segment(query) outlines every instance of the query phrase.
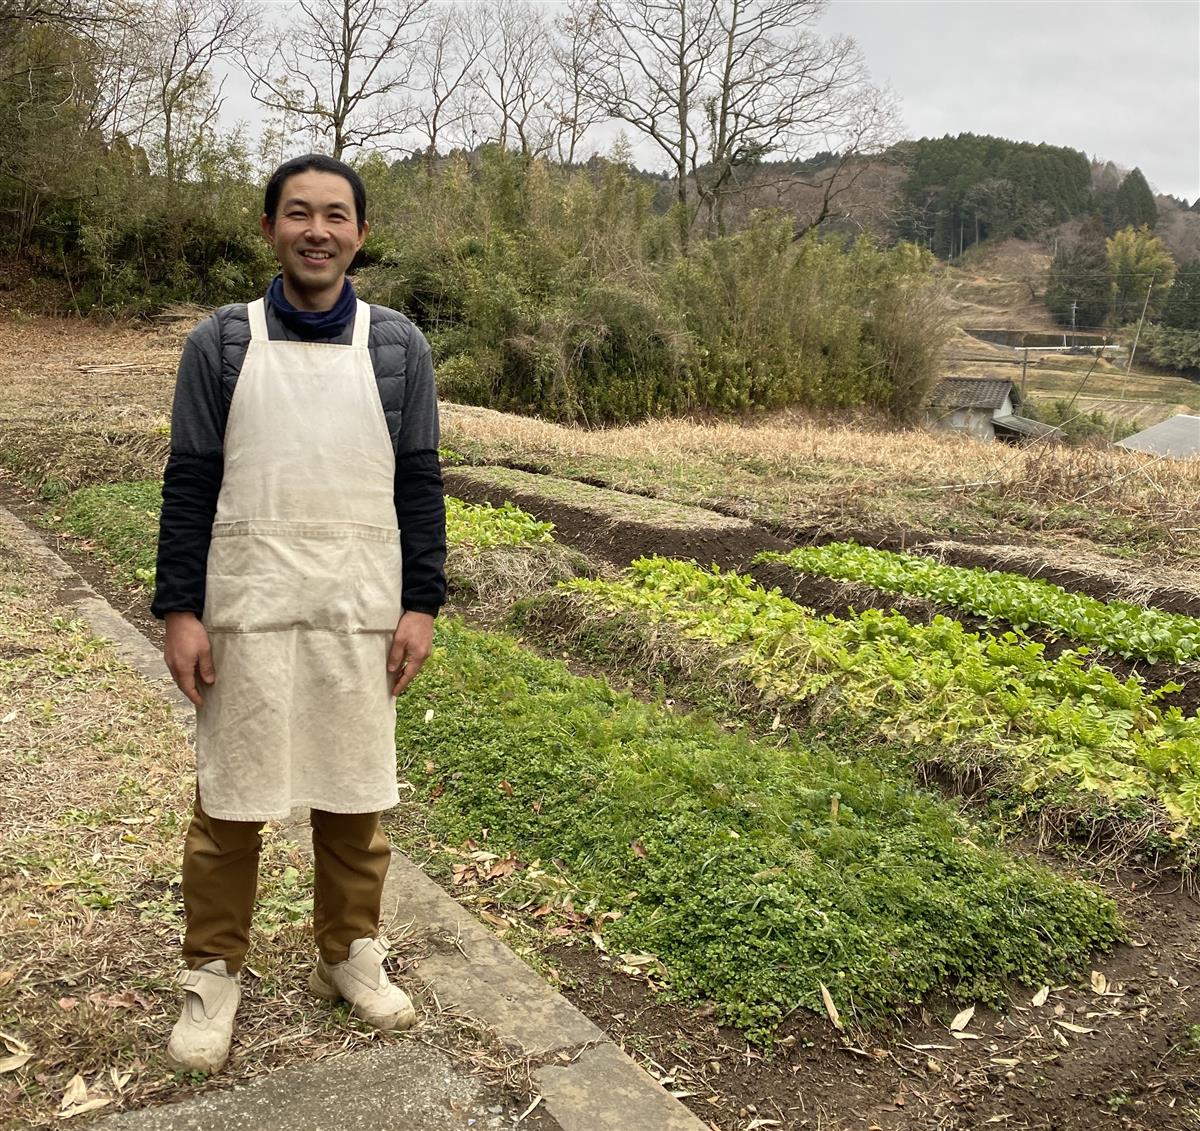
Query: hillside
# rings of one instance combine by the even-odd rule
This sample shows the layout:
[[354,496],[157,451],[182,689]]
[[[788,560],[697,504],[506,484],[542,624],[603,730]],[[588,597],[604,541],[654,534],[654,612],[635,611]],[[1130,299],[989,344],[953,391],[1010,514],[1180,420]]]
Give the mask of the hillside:
[[[1038,243],[1013,239],[968,250],[962,265],[942,267],[955,329],[945,354],[944,372],[972,376],[1022,376],[1022,352],[983,341],[967,332],[970,328],[1059,331],[1042,300],[1050,253]],[[1055,354],[1031,355],[1024,374],[1026,394],[1039,404],[1074,398],[1074,409],[1083,413],[1100,412],[1139,430],[1181,412],[1200,413],[1200,383],[1158,372],[1138,359],[1127,374],[1124,360]]]

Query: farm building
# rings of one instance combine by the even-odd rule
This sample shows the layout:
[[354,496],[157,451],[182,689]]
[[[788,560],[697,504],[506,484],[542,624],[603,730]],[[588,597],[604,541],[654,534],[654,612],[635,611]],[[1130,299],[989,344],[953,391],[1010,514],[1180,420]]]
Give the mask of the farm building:
[[1119,446],[1132,450],[1160,456],[1178,458],[1200,457],[1200,416],[1184,414],[1178,415],[1154,425],[1118,442]]
[[945,430],[965,432],[980,440],[1001,440],[1012,442],[1049,437],[1054,440],[1061,439],[1061,430],[1030,418],[1017,415],[1022,403],[1020,391],[1013,381],[1002,378],[948,377],[939,382],[932,391],[926,408],[926,421],[933,427]]

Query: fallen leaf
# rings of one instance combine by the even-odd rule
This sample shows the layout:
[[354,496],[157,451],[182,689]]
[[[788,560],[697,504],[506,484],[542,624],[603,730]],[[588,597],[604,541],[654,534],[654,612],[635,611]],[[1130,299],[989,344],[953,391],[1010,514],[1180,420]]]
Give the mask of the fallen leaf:
[[0,970],[0,989],[10,984],[14,979],[16,975],[16,970]]
[[424,722],[427,724],[431,722],[435,716],[435,711],[431,708],[426,711],[424,717]]
[[952,1032],[959,1032],[965,1029],[975,1014],[975,1006],[973,1005],[958,1013],[951,1022],[949,1027]]
[[835,1029],[839,1031],[844,1031],[844,1027],[842,1023],[837,1009],[829,990],[822,981],[819,985],[821,996],[828,1016]]
[[87,1101],[87,1088],[84,1079],[81,1075],[77,1074],[68,1081],[61,1103],[61,1108],[65,1110],[70,1107],[77,1106]]
[[12,722],[17,716],[18,712],[15,709],[8,712],[0,721],[0,723],[5,724]]
[[630,842],[630,848],[633,850],[634,854],[640,858],[645,858],[647,855],[647,851],[640,841],[635,839]]
[[112,1102],[110,1097],[97,1097],[81,1104],[60,1112],[59,1119],[68,1119],[106,1106]]
[[510,797],[513,796],[514,790],[512,785],[506,780],[502,780],[499,784],[499,788],[505,795]]
[[1014,1067],[1022,1063],[1021,1059],[1019,1058],[991,1057],[991,1063],[1002,1066],[1009,1067]]
[[28,1052],[24,1052],[11,1055],[0,1060],[0,1074],[12,1072],[21,1068],[32,1059],[32,1053]]
[[58,999],[56,1003],[61,1010],[65,1012],[71,1012],[78,1004],[78,999],[67,996]]
[[1032,999],[1032,1004],[1036,1007],[1040,1007],[1045,1004],[1048,999],[1050,989],[1048,985],[1044,985],[1041,989],[1039,989]]
[[626,953],[620,955],[620,960],[627,965],[636,967],[655,964],[659,961],[656,956],[651,954],[642,954]]
[[978,1040],[982,1039],[982,1035],[963,1031],[952,1031],[951,1036],[958,1040]]
[[1092,970],[1090,976],[1090,981],[1093,991],[1097,994],[1105,994],[1109,985],[1106,977],[1101,971]]
[[783,1126],[781,1122],[777,1120],[762,1118],[756,1118],[747,1125],[745,1131],[757,1131],[757,1129],[769,1127],[778,1127]]
[[479,915],[484,921],[501,930],[507,930],[511,928],[512,924],[509,920],[485,910],[480,910]]
[[1070,1032],[1078,1034],[1091,1034],[1099,1031],[1096,1029],[1082,1026],[1066,1021],[1055,1019],[1052,1023]]
[[0,1031],[0,1039],[4,1042],[7,1047],[9,1052],[14,1053],[25,1052],[30,1051],[30,1046],[20,1039],[6,1032]]
[[553,902],[545,902],[532,912],[532,917],[536,919],[543,917],[551,913],[554,909]]

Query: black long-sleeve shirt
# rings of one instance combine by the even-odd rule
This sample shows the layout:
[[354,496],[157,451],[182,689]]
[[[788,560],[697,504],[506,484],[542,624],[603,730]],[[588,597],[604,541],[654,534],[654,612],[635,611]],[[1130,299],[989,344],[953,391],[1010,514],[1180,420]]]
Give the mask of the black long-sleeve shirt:
[[[180,362],[172,414],[171,450],[164,477],[153,613],[160,618],[173,611],[203,612],[208,552],[224,468],[224,434],[230,406],[250,336],[245,304],[222,307],[189,334]],[[429,346],[421,332],[401,313],[373,305],[369,349],[396,459],[394,496],[403,560],[402,603],[404,610],[435,614],[445,602],[445,508],[438,452],[439,430],[435,381]],[[270,339],[303,340],[280,321],[268,302],[267,322]],[[350,344],[353,328],[351,324],[331,344]]]

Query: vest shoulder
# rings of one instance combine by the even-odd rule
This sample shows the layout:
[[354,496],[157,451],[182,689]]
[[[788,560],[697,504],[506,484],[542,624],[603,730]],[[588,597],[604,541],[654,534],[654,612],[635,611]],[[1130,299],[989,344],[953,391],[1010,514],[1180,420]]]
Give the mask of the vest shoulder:
[[371,331],[370,342],[371,346],[392,345],[408,345],[416,329],[414,323],[403,313],[388,307],[371,304]]
[[218,308],[211,317],[220,329],[222,341],[226,343],[242,341],[248,341],[250,336],[248,310],[248,303],[231,303]]

